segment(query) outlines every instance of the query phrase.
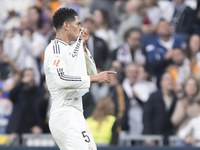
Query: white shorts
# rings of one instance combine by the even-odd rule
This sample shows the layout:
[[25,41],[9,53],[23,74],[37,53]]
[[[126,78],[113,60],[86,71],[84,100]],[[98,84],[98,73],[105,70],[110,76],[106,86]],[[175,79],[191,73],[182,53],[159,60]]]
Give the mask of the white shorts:
[[50,116],[49,125],[52,135],[60,149],[61,150],[97,150],[96,145],[94,141],[93,137],[89,130],[86,122],[82,112],[81,111],[77,109],[72,107],[64,106],[65,107],[64,111],[57,113],[54,114]]

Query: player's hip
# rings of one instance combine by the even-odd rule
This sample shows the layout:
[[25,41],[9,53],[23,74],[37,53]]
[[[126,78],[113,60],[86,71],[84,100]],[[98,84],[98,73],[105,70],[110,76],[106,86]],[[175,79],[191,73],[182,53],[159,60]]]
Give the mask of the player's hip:
[[[95,146],[93,138],[88,128],[82,112],[76,109],[70,108],[66,110],[66,111],[58,113],[55,114],[50,116],[50,119],[49,124],[50,130],[56,142],[61,150],[66,150],[70,149],[73,150],[78,149],[77,145],[81,146],[83,146],[79,148],[84,150],[91,146],[93,149],[94,150],[95,150]],[[76,144],[79,143],[78,145]]]
[[52,106],[50,112],[50,117],[55,115],[58,114],[65,113],[69,113],[72,112],[70,113],[74,112],[72,113],[77,112],[84,114],[83,113],[82,106],[77,104],[78,105],[73,104],[75,105],[69,104],[64,104],[65,101],[63,101],[61,105],[62,106],[55,106],[57,107],[53,106],[55,107]]
[[62,107],[61,107],[52,113],[50,114],[49,125],[51,125],[55,123],[57,124],[61,123],[59,124],[62,125],[64,121],[65,122],[75,122],[81,119],[82,120],[84,120],[83,111],[80,110],[74,107],[64,106]]

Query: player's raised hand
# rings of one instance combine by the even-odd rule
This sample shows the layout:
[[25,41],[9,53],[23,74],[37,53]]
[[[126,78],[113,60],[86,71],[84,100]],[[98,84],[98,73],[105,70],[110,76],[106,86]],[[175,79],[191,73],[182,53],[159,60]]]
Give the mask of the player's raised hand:
[[82,33],[81,34],[80,39],[83,40],[83,45],[87,45],[86,44],[90,36],[89,35],[88,29],[82,29]]
[[101,83],[110,83],[111,81],[111,76],[109,75],[113,74],[117,74],[116,73],[115,71],[104,71],[102,72],[98,73],[100,74],[95,75],[91,75],[90,78],[92,83],[96,82]]

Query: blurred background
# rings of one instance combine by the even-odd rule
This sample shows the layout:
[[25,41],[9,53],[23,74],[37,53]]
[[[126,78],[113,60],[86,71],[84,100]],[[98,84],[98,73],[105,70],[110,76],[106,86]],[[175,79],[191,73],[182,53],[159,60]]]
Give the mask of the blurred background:
[[139,149],[162,149],[166,147],[173,150],[176,146],[182,149],[187,148],[200,147],[200,24],[200,0],[0,0],[0,149],[5,150],[29,149],[26,147],[44,147],[31,149],[42,150],[46,148],[58,150],[56,144],[52,138],[48,127],[49,113],[52,100],[46,85],[43,64],[44,52],[46,47],[55,37],[55,29],[52,24],[52,16],[59,7],[66,7],[75,9],[78,14],[84,28],[89,29],[90,37],[87,46],[94,58],[98,72],[106,70],[112,70],[117,72],[110,84],[98,83],[91,85],[90,92],[83,96],[84,115],[90,130],[100,150],[114,149],[118,150]]

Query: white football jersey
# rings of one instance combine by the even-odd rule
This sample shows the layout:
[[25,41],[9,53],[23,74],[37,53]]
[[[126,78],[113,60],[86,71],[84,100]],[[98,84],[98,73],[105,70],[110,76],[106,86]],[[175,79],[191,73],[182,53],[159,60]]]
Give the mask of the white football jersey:
[[77,109],[82,110],[82,96],[89,91],[90,83],[90,79],[89,75],[97,74],[96,67],[93,59],[88,49],[86,54],[83,49],[83,41],[78,38],[74,44],[70,45],[66,44],[66,43],[59,39],[55,39],[51,41],[51,42],[47,47],[45,51],[44,66],[47,85],[53,100],[50,112],[50,115],[56,112],[61,106],[66,105],[77,108]]

